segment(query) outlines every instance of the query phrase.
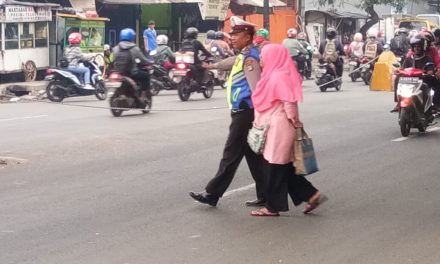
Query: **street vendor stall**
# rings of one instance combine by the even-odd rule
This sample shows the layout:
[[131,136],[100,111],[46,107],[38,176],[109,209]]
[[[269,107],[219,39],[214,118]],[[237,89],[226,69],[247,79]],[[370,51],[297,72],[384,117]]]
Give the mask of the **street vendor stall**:
[[24,71],[26,81],[36,80],[37,70],[46,69],[49,65],[49,23],[52,19],[52,8],[60,6],[56,4],[46,4],[30,3],[14,1],[1,1],[0,7],[0,83],[5,75]]

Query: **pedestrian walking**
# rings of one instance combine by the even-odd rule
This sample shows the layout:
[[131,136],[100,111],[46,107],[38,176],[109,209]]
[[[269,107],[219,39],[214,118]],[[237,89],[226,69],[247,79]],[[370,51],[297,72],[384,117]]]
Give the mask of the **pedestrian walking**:
[[250,212],[254,216],[279,216],[279,212],[288,211],[288,193],[296,206],[306,201],[303,213],[309,213],[322,203],[325,199],[315,187],[304,177],[295,174],[295,169],[293,165],[294,157],[294,143],[296,139],[295,129],[302,126],[298,114],[298,103],[302,101],[302,79],[286,48],[278,44],[268,44],[263,47],[261,57],[262,75],[252,96],[255,112],[255,126],[262,126],[269,125],[263,153],[264,158],[268,163],[268,179],[266,183],[266,207]]
[[[242,51],[236,58],[229,77],[227,89],[227,97],[228,103],[231,109],[231,122],[228,136],[218,170],[214,178],[210,180],[205,189],[205,192],[190,192],[190,196],[199,202],[215,206],[230,184],[243,157],[245,157],[253,178],[256,183],[257,200],[247,202],[247,206],[260,206],[265,204],[264,193],[265,165],[263,157],[254,153],[250,148],[247,142],[247,135],[254,119],[253,105],[251,99],[251,94],[260,78],[259,51],[252,43],[256,25],[247,22],[234,16],[230,18],[232,29],[231,33],[233,47]],[[209,68],[212,66],[204,66]]]
[[156,50],[157,48],[157,44],[156,40],[157,36],[155,29],[155,21],[151,20],[148,24],[148,28],[144,30],[143,34],[144,44],[145,54],[147,54],[147,55],[152,51]]

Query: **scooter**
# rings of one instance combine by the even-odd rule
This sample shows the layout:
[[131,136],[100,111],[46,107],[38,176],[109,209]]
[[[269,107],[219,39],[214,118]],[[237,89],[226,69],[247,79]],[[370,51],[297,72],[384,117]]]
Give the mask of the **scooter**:
[[358,78],[361,78],[361,69],[359,69],[361,63],[359,57],[353,56],[351,58],[350,56],[349,67],[349,75],[352,81],[352,82],[356,82]]
[[361,63],[360,67],[362,67],[361,72],[361,77],[365,84],[366,85],[370,85],[374,67],[374,62],[369,62],[370,59],[366,57],[364,57],[361,59]]
[[[174,70],[172,72],[172,81],[177,85],[178,95],[181,101],[188,101],[192,93],[196,92],[199,93],[203,93],[204,97],[208,98],[212,97],[214,89],[214,76],[212,72],[206,70],[202,72],[204,73],[203,80],[203,84],[199,83],[195,80],[194,72],[196,70],[193,63],[195,61],[192,59],[185,59],[187,58],[185,54],[182,56],[176,52],[176,62]],[[206,58],[201,61],[211,61]]]
[[326,92],[328,88],[335,88],[338,92],[341,88],[342,83],[341,81],[337,76],[336,72],[336,68],[335,64],[331,62],[327,62],[320,58],[319,62],[318,67],[315,71],[316,77],[315,83],[320,87],[321,92]]
[[160,64],[154,64],[153,67],[153,72],[151,76],[151,92],[153,96],[157,95],[162,90],[175,90],[178,88],[172,80],[172,76],[173,76],[172,70],[174,69],[174,64],[171,63],[167,61],[164,62]]
[[104,82],[100,68],[96,60],[97,56],[93,56],[87,61],[83,61],[84,66],[90,69],[90,82],[94,89],[86,89],[80,80],[82,78],[64,68],[49,68],[46,72],[45,80],[49,82],[46,91],[48,99],[54,102],[61,102],[68,97],[84,96],[95,95],[100,100],[105,100],[107,96],[107,89]]
[[114,72],[109,75],[110,82],[120,82],[120,86],[116,89],[114,93],[109,100],[111,109],[112,116],[118,117],[122,115],[123,111],[134,109],[139,109],[145,114],[150,112],[152,105],[152,98],[147,98],[146,102],[142,102],[139,98],[140,94],[140,90],[139,86],[132,78],[122,75],[118,72]]
[[427,67],[435,68],[433,64],[431,63],[423,70],[414,68],[410,68],[399,70],[398,76],[397,93],[398,103],[400,107],[399,112],[399,117],[398,121],[401,133],[403,137],[407,137],[409,135],[411,128],[417,128],[419,132],[425,132],[428,126],[432,125],[432,123],[437,115],[433,110],[433,91],[431,88],[437,81],[434,75],[426,74]]

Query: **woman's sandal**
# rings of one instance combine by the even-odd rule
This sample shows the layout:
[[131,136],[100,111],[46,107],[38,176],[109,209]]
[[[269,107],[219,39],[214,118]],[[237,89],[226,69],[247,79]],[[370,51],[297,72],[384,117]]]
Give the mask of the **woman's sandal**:
[[280,214],[278,213],[274,213],[270,212],[267,208],[262,208],[260,209],[251,211],[251,215],[254,216],[280,216]]
[[[312,197],[311,201],[306,205],[303,211],[304,214],[308,214],[310,213],[320,205],[329,200],[328,199],[325,195],[320,195],[322,194],[318,193],[316,198],[314,197]],[[314,196],[316,196],[315,194]]]

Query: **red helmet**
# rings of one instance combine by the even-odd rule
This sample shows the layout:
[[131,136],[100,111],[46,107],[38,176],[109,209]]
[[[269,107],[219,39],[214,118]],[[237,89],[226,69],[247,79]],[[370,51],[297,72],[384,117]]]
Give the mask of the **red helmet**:
[[82,37],[80,33],[76,32],[69,34],[68,40],[69,44],[74,45],[76,44],[80,44],[81,43]]
[[434,34],[429,31],[421,31],[420,34],[424,38],[426,42],[428,47],[430,47],[433,42],[435,41],[435,37]]

